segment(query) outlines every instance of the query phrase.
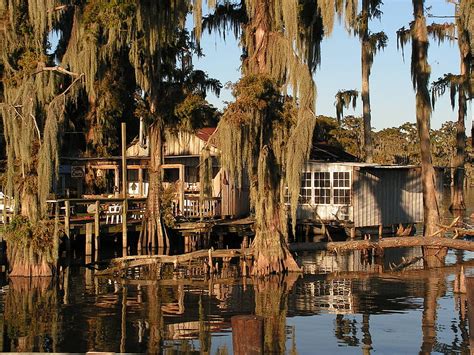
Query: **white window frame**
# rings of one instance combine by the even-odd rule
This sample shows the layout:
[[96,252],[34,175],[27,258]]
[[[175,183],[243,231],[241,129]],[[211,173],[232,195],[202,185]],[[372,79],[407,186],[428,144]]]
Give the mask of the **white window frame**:
[[[312,178],[313,191],[312,189],[313,200],[312,200],[314,205],[331,205],[332,203],[332,175],[330,171],[323,171],[319,170],[313,172],[313,180]],[[329,202],[327,203],[317,203],[316,200],[316,190],[329,190]],[[328,174],[329,176],[329,186],[325,186],[321,187],[321,186],[316,187],[315,181],[316,179],[316,174]],[[323,179],[325,180],[319,180],[322,181],[327,181],[327,179]],[[325,200],[328,196],[324,196]],[[319,197],[319,198],[323,198],[323,197]]]
[[[350,206],[352,202],[352,195],[351,172],[349,171],[333,171],[331,174],[331,200],[333,205],[340,206]],[[348,203],[336,203],[336,198],[343,198],[340,196],[336,197],[335,194],[335,190],[344,190],[349,191],[348,199],[349,197],[349,199]],[[335,179],[334,176],[337,172],[338,175],[339,173],[348,174],[348,186],[335,186],[335,180],[342,181],[346,181],[346,179]]]

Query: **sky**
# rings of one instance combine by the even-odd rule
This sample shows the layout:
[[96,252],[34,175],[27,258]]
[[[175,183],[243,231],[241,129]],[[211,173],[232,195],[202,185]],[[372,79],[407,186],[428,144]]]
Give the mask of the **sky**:
[[[415,109],[415,96],[411,80],[410,68],[411,42],[405,47],[404,58],[397,48],[396,31],[403,26],[407,27],[413,17],[412,0],[386,0],[381,8],[383,12],[381,20],[374,19],[369,25],[372,32],[384,31],[388,37],[388,45],[386,49],[375,56],[371,74],[371,101],[372,125],[376,130],[399,126],[406,122],[416,122]],[[314,76],[317,88],[316,115],[336,116],[334,95],[341,89],[356,89],[360,91],[361,83],[360,56],[360,43],[358,39],[349,35],[342,24],[337,23],[330,37],[325,38],[321,46],[321,64]],[[227,34],[225,42],[218,34],[203,33],[202,44],[205,57],[194,60],[195,67],[206,71],[210,77],[218,79],[224,84],[228,82],[236,82],[240,76],[240,59],[241,51],[232,33]],[[459,73],[459,51],[456,43],[445,42],[439,45],[431,38],[428,57],[432,72],[430,82],[434,81],[446,73]],[[452,111],[448,92],[438,100],[432,115],[431,128],[436,129],[440,128],[443,122],[457,120],[457,107]],[[454,6],[443,0],[426,0],[425,5],[432,8],[428,11],[435,16],[454,16]],[[219,98],[209,94],[208,100],[219,109],[223,109],[226,102],[234,100],[229,90],[224,89]],[[345,110],[344,114],[362,116],[362,103],[359,96],[357,108]],[[427,23],[449,21],[452,19],[440,19],[427,17]],[[470,122],[472,118],[472,104],[469,103],[467,121]]]

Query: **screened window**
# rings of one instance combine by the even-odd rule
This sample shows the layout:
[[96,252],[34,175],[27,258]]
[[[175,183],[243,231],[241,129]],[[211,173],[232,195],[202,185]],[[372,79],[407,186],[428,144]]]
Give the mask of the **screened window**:
[[351,201],[350,197],[351,193],[350,184],[350,172],[333,172],[333,195],[334,199],[333,203],[337,205],[349,205]]
[[312,203],[311,202],[311,195],[312,191],[311,180],[311,172],[304,172],[302,175],[301,186],[300,190],[299,203],[306,204]]
[[315,200],[315,204],[331,204],[331,189],[330,172],[314,172],[314,182]]

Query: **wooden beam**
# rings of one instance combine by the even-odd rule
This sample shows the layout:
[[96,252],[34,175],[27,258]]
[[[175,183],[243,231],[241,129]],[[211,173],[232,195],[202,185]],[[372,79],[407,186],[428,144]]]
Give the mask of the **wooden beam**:
[[71,248],[71,243],[70,224],[70,202],[71,201],[67,200],[65,202],[65,220],[64,224],[66,240],[66,250],[69,252]]
[[86,236],[85,255],[88,256],[92,255],[92,240],[93,228],[93,224],[91,223],[87,223],[86,226]]
[[126,123],[122,122],[121,126],[122,160],[122,192],[124,200],[122,207],[122,241],[123,255],[126,256],[127,254],[128,241],[127,234],[127,211],[128,207],[127,198],[127,174],[126,151]]
[[100,238],[99,240],[100,234],[100,202],[97,200],[95,203],[94,225],[95,229],[94,236],[94,240],[95,260],[99,259],[98,258],[100,245]]

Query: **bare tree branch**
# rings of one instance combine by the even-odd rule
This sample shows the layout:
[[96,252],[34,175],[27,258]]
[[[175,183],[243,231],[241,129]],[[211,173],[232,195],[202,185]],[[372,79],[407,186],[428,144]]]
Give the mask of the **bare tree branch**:
[[32,74],[35,75],[45,71],[54,71],[62,74],[69,75],[73,77],[79,77],[84,75],[84,73],[78,73],[72,72],[60,66],[48,67],[43,63],[39,61],[37,70]]

